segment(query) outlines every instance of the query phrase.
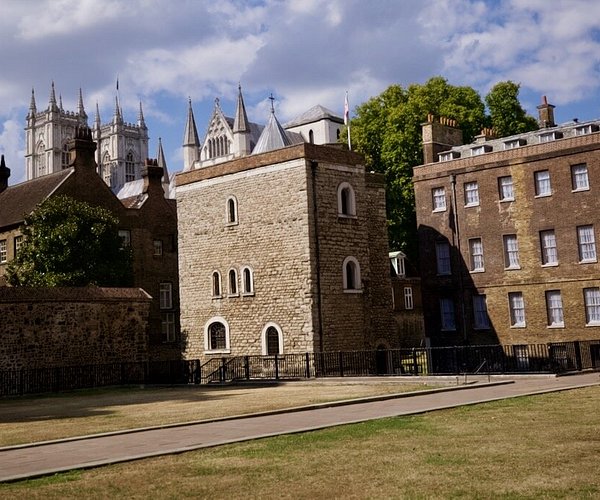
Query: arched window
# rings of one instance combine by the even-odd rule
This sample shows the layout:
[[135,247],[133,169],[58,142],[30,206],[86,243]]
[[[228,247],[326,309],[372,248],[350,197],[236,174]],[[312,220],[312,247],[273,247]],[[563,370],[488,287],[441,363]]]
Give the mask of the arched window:
[[229,296],[237,296],[238,294],[238,280],[237,273],[235,269],[230,269],[228,275],[228,288],[229,286],[228,292]]
[[111,185],[112,172],[110,160],[110,156],[108,152],[105,152],[102,159],[102,177],[105,183],[110,187]]
[[205,336],[205,351],[209,353],[211,352],[216,353],[228,353],[230,348],[229,329],[229,325],[225,319],[217,316],[212,318],[206,323],[204,332]]
[[238,223],[237,200],[235,196],[231,196],[227,199],[226,208],[226,223],[229,225],[234,225]]
[[218,271],[214,271],[212,275],[212,294],[213,298],[219,298],[222,296],[221,279],[220,273]]
[[338,197],[338,216],[347,217],[356,217],[356,211],[355,196],[354,191],[351,185],[346,182],[342,182],[338,187],[337,195]]
[[314,142],[314,133],[312,129],[310,129],[309,132],[309,143],[313,144]]
[[254,293],[253,278],[253,274],[252,270],[248,267],[244,267],[242,270],[242,295],[253,295]]
[[355,257],[349,256],[344,260],[343,265],[343,286],[344,292],[352,293],[353,292],[362,292],[360,272],[360,267],[358,262]]
[[69,156],[68,145],[66,141],[64,142],[62,149],[62,154],[61,158],[62,158],[61,164],[63,169],[67,168],[69,164]]
[[130,182],[135,180],[135,168],[134,157],[133,152],[129,151],[126,157],[125,166],[125,182]]
[[46,174],[46,159],[45,146],[43,142],[40,142],[37,147],[37,153],[35,159],[35,176],[37,177],[42,176]]
[[338,128],[336,132],[337,138],[338,142],[340,138],[340,129]]
[[262,355],[274,355],[283,354],[283,336],[281,328],[276,323],[270,322],[264,326],[262,333]]

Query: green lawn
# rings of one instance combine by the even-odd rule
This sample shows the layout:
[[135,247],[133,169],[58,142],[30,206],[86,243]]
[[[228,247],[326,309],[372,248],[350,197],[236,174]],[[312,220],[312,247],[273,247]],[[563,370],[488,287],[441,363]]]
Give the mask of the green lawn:
[[418,416],[392,418],[302,434],[285,436],[123,464],[0,486],[0,496],[4,498],[285,498],[461,498],[502,499],[523,498],[600,499],[600,386],[544,395],[526,397],[436,412]]

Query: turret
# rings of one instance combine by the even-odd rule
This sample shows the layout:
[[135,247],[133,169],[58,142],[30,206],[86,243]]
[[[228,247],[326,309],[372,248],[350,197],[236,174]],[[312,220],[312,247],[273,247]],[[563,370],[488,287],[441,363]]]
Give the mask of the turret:
[[115,109],[113,117],[113,124],[122,124],[123,120],[119,104],[118,96],[115,96]]
[[238,87],[238,96],[237,105],[233,129],[233,145],[235,156],[244,156],[251,153],[251,148],[250,125],[248,120],[244,102],[241,89],[241,84]]
[[158,140],[158,145],[157,164],[163,171],[162,182],[169,185],[170,180],[165,157],[162,145],[162,141],[160,136]]
[[183,146],[184,160],[184,171],[191,170],[196,162],[198,161],[200,144],[192,107],[191,98],[189,98],[188,114],[184,134]]
[[79,96],[77,109],[77,113],[81,119],[81,122],[87,125],[87,121],[88,117],[85,111],[83,102],[82,91],[80,87],[79,92]]
[[27,117],[28,121],[33,121],[35,120],[35,116],[37,112],[34,89],[32,87],[31,96],[29,111]]
[[145,129],[147,128],[145,122],[142,105],[142,104],[141,100],[139,104],[138,122],[138,126]]
[[51,86],[51,88],[49,100],[48,111],[53,111],[58,112],[59,110],[56,99],[54,81],[52,81]]

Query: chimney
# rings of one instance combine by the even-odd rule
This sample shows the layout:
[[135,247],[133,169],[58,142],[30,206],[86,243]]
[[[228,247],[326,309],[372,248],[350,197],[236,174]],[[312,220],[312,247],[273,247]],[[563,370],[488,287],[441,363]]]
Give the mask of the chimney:
[[456,120],[444,117],[437,117],[432,114],[428,114],[426,123],[421,124],[422,128],[423,149],[424,163],[426,164],[438,161],[438,154],[448,150],[455,146],[463,145],[462,129],[458,128],[458,124]]
[[95,171],[97,166],[95,160],[94,154],[96,150],[96,144],[93,140],[91,130],[88,126],[84,125],[82,126],[77,126],[75,132],[75,137],[69,141],[68,145],[69,157],[69,167],[82,168],[93,168]]
[[1,155],[0,164],[0,193],[4,191],[8,186],[8,180],[10,176],[10,169],[6,167],[4,155]]
[[554,110],[555,106],[548,103],[546,96],[542,96],[542,104],[537,107],[539,114],[538,120],[540,128],[548,128],[556,126],[554,119]]
[[143,187],[143,193],[150,196],[159,194],[164,197],[164,190],[162,184],[163,168],[158,165],[158,160],[147,158],[141,173],[144,182]]

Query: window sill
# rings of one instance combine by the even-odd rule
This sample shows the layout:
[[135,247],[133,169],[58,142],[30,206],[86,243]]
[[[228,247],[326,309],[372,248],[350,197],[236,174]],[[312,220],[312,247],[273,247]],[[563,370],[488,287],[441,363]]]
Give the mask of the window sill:
[[253,297],[255,295],[254,291],[250,292],[244,292],[240,295],[243,297]]
[[230,298],[234,298],[239,297],[240,294],[238,293],[234,293],[232,294],[228,294],[227,297]]
[[591,189],[588,187],[584,188],[580,188],[574,189],[571,191],[572,193],[583,192],[589,191]]
[[341,219],[352,219],[356,220],[357,219],[357,215],[353,214],[348,214],[338,213],[338,218]]
[[437,208],[432,210],[433,213],[444,212],[446,211],[446,208]]
[[480,203],[468,203],[470,204],[466,204],[465,203],[464,208],[469,208],[476,207],[480,206]]
[[216,349],[214,350],[204,350],[204,354],[208,355],[211,354],[230,354],[232,350],[228,349]]
[[592,322],[586,323],[585,327],[600,327],[600,321],[594,321]]
[[511,325],[510,328],[519,329],[526,328],[526,324],[513,324],[515,325]]
[[544,198],[551,197],[552,195],[552,193],[546,193],[548,194],[543,194],[535,195],[534,198]]
[[597,263],[597,259],[586,259],[579,261],[579,264],[584,264]]
[[223,296],[221,295],[217,295],[219,296],[212,296],[212,300],[219,300],[223,298]]
[[560,324],[558,324],[548,325],[547,328],[550,329],[560,329],[564,328],[564,323]]
[[505,198],[498,200],[502,203],[512,202],[515,201],[515,198]]
[[521,270],[521,266],[510,266],[503,269],[506,271],[510,271]]
[[553,263],[551,263],[543,264],[540,266],[543,268],[552,267],[556,267],[560,264],[557,262]]
[[361,289],[343,289],[343,292],[347,294],[362,294],[363,292],[363,290]]
[[237,222],[233,222],[227,223],[226,222],[225,227],[234,227],[240,224],[238,223],[240,222],[235,221]]
[[469,270],[470,274],[474,274],[483,273],[485,272],[485,269],[475,269],[473,270]]

